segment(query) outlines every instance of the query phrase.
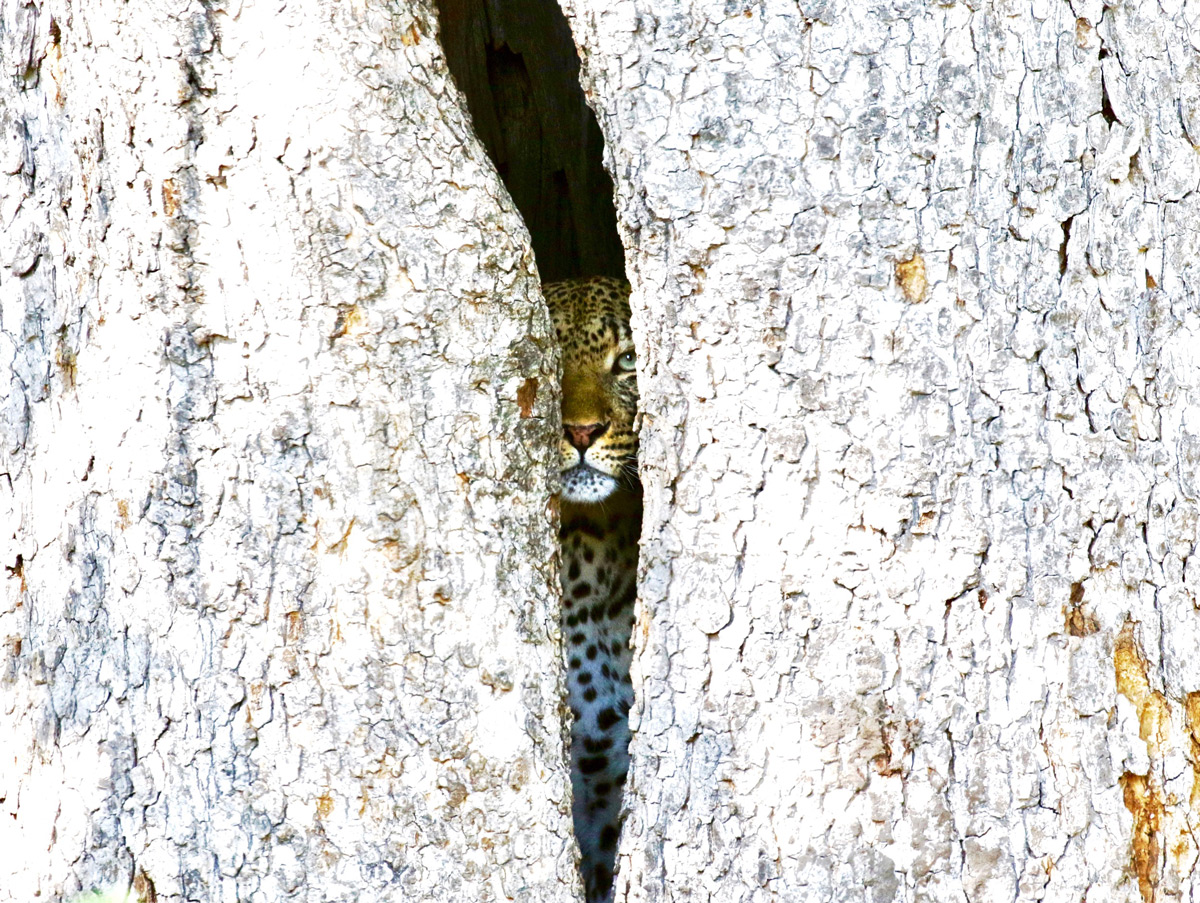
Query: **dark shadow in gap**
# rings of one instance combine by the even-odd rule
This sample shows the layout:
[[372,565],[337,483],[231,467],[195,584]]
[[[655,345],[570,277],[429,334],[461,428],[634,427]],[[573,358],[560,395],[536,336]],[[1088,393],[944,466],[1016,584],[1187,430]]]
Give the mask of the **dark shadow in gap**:
[[578,81],[579,62],[566,19],[555,0],[439,0],[442,45],[454,80],[466,96],[474,126],[530,232],[540,274],[544,284],[575,276],[606,275],[624,277],[624,256],[617,232],[611,180],[603,167],[603,138]]

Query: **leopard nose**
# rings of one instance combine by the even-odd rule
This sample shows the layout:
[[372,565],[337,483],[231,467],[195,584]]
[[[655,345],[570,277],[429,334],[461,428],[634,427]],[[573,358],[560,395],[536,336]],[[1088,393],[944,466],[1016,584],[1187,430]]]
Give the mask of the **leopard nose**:
[[608,428],[608,423],[594,423],[590,424],[564,424],[564,435],[573,447],[582,452],[591,446],[595,440],[605,433]]

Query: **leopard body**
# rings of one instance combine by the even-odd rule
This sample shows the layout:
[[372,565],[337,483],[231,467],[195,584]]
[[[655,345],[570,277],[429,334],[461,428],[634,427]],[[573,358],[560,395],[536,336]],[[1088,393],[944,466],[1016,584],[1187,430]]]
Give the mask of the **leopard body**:
[[562,351],[561,534],[562,626],[567,667],[568,702],[572,712],[571,763],[574,826],[581,853],[581,870],[589,903],[611,900],[613,873],[628,759],[628,714],[633,698],[630,676],[630,637],[633,624],[642,499],[637,473],[637,406],[636,361],[629,324],[628,284],[621,280],[599,277],[550,284],[544,290]]

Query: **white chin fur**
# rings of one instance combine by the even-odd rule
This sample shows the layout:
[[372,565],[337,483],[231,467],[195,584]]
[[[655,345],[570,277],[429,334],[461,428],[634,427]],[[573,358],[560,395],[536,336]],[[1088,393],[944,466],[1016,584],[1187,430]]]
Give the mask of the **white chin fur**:
[[593,503],[602,501],[612,495],[618,489],[618,480],[587,466],[576,466],[562,473],[562,499],[578,503]]

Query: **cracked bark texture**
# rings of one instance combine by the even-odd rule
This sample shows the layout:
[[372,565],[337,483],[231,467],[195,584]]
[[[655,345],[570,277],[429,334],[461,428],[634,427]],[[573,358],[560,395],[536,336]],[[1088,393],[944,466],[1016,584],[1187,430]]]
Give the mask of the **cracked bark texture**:
[[0,900],[63,899],[99,887],[158,901],[565,900],[577,898],[562,715],[551,499],[557,416],[555,352],[524,229],[476,141],[442,61],[429,3],[152,3],[0,0],[0,555],[2,670],[0,686]]
[[1019,2],[564,0],[583,62],[583,81],[605,132],[632,284],[645,419],[642,471],[646,494],[629,814],[621,844],[616,899],[633,901],[1159,901],[1195,899],[1200,785],[1200,621],[1196,549],[1200,444],[1200,194],[1200,100],[1196,3],[1084,0]]

